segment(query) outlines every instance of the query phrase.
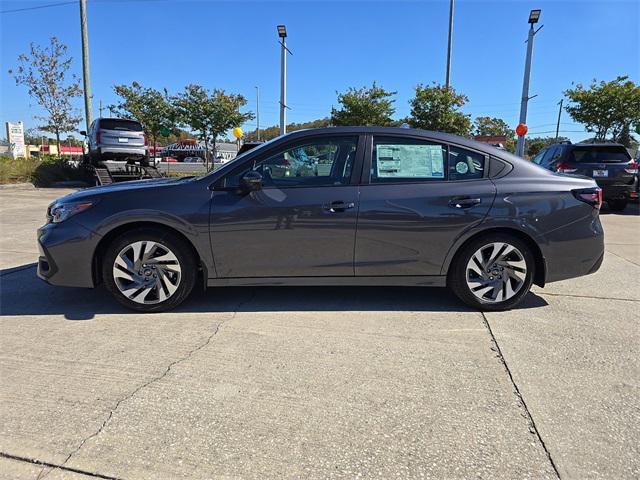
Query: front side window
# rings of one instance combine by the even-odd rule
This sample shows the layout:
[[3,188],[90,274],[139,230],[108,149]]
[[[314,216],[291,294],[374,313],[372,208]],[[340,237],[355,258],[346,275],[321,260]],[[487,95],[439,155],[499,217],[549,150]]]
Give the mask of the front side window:
[[445,158],[446,150],[443,145],[431,142],[411,139],[389,138],[374,138],[371,172],[371,183],[387,183],[432,181],[445,179]]
[[451,146],[449,149],[448,167],[449,179],[454,181],[465,180],[480,179],[484,177],[485,165],[485,156],[481,154],[457,147]]
[[251,165],[246,165],[231,173],[225,180],[225,187],[235,187],[239,185],[241,177],[249,170],[253,169],[263,176],[263,188],[276,187],[280,188],[295,187],[333,186],[345,185],[349,183],[356,153],[357,137],[323,137],[285,149],[257,160]]

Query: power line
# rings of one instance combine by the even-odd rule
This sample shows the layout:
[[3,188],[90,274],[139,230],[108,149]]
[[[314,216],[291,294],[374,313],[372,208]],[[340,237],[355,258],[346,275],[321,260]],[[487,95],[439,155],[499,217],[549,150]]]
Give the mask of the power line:
[[20,12],[53,7],[73,4],[77,4],[77,1],[69,1],[65,2],[62,2],[37,6],[21,8],[17,9],[7,10],[0,11],[1,14],[8,13]]

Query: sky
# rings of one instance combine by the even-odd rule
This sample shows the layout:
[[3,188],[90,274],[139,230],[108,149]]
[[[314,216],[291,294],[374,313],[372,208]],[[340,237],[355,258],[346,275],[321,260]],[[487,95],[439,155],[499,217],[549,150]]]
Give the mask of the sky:
[[[245,95],[248,101],[246,110],[256,111],[256,85],[260,90],[260,127],[279,124],[280,55],[276,25],[285,23],[288,33],[287,44],[294,55],[288,56],[288,122],[300,122],[329,116],[332,105],[337,105],[336,93],[375,82],[386,89],[396,91],[396,119],[409,115],[409,101],[417,84],[444,83],[446,59],[449,1],[272,1],[87,0],[91,87],[95,117],[101,100],[104,107],[118,102],[112,86],[136,81],[145,86],[177,92],[190,82]],[[561,93],[575,83],[589,84],[592,79],[611,80],[620,75],[629,75],[637,84],[640,80],[640,0],[558,1],[521,0],[497,1],[455,0],[451,85],[470,99],[462,110],[473,117],[489,115],[502,118],[513,127],[517,126],[523,77],[529,10],[542,8],[539,26],[543,26],[535,38],[530,89],[528,123],[530,135],[554,135]],[[32,8],[66,1],[62,0],[0,0],[1,73],[0,122],[23,120],[27,129],[36,126],[40,110],[23,87],[17,87],[8,70],[16,67],[18,54],[28,51],[30,42],[45,45],[53,35],[69,47],[73,73],[82,76],[79,2],[44,8]],[[577,141],[590,136],[563,111],[560,134]],[[255,119],[242,127],[250,131],[257,125]],[[75,102],[80,110],[83,106],[81,97]]]

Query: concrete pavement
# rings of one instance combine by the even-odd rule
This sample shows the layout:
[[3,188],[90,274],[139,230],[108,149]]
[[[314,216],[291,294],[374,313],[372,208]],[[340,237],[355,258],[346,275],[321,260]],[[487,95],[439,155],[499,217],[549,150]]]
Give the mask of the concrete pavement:
[[[198,292],[176,312],[141,316],[120,308],[103,290],[55,289],[35,279],[33,267],[1,274],[0,281],[0,347],[0,477],[9,478],[252,478],[471,478],[636,478],[640,472],[640,394],[638,260],[640,219],[636,214],[620,215],[603,213],[608,251],[600,273],[534,290],[518,310],[484,315],[463,307],[447,290],[412,288],[230,288]],[[0,191],[0,259],[3,270],[36,261],[34,230],[44,219],[44,207],[60,192],[38,190],[28,193]],[[21,205],[7,206],[17,197]]]

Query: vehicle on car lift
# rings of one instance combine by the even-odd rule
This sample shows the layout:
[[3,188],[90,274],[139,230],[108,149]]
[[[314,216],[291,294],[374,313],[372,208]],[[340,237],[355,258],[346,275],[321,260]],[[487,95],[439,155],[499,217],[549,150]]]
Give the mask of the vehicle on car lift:
[[96,184],[101,185],[123,181],[162,177],[161,173],[148,160],[148,142],[142,126],[139,121],[117,118],[98,118],[92,122],[88,132],[80,131],[86,138],[88,152],[85,156],[85,163],[89,164],[93,170]]

